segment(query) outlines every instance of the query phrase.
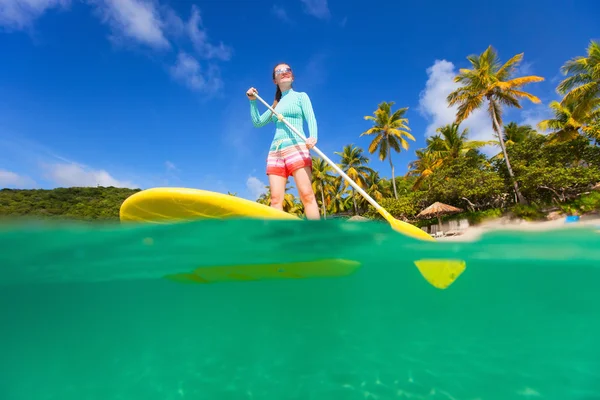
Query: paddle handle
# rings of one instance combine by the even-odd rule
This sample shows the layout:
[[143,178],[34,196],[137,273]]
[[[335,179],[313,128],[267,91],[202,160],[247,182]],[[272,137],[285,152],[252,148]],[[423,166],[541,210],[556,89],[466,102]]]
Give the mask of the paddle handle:
[[[388,221],[393,217],[359,186],[332,161],[315,146],[311,148],[332,167],[337,172],[360,194]],[[298,132],[296,128],[286,121],[283,115],[279,114],[254,91],[254,96],[266,106],[271,111],[277,116],[279,120],[283,122],[297,135],[306,142],[306,137],[299,132]]]

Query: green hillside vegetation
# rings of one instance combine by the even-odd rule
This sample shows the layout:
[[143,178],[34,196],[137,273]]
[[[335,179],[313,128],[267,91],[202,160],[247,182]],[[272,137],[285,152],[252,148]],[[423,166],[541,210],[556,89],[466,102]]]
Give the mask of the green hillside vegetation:
[[50,190],[39,189],[33,190],[5,189],[0,190],[0,215],[4,217],[18,217],[25,216],[46,219],[52,218],[86,220],[119,220],[119,207],[127,197],[139,191],[139,189],[130,189],[110,187],[74,187],[70,188],[58,188]]
[[[414,140],[405,108],[394,109],[395,102],[381,102],[372,114],[361,118],[372,122],[371,128],[356,135],[370,139],[367,150],[350,142],[335,154],[339,167],[395,217],[409,221],[420,226],[435,221],[420,221],[415,217],[422,209],[437,201],[464,209],[464,214],[450,218],[466,217],[474,224],[488,217],[497,217],[508,213],[525,219],[542,219],[550,211],[559,211],[566,215],[581,214],[600,209],[600,43],[592,41],[584,54],[567,61],[562,68],[565,77],[556,88],[563,100],[547,104],[553,116],[535,126],[520,125],[513,121],[504,121],[503,116],[507,108],[521,108],[523,101],[539,103],[539,99],[527,91],[525,87],[544,80],[538,76],[515,76],[524,54],[517,54],[503,63],[491,46],[479,55],[468,56],[471,67],[462,69],[455,79],[461,86],[447,97],[448,104],[458,106],[455,122],[437,128],[436,135],[427,139],[425,148],[415,150],[417,158],[408,164],[408,173],[404,176],[395,176],[395,168]],[[111,188],[70,188],[50,190],[0,190],[0,215],[73,218],[91,220],[105,220],[118,219],[119,208],[123,200],[139,190]],[[378,213],[321,159],[315,157],[313,165],[313,186],[323,217],[361,215],[371,218],[379,218]],[[495,139],[487,142],[468,140],[472,133],[461,126],[471,113],[481,107],[488,113],[490,126],[496,133]],[[382,161],[388,161],[393,175],[389,180],[370,166],[370,157],[375,154]],[[302,203],[288,191],[284,203],[284,211],[299,215],[303,213]],[[481,149],[491,144],[498,144],[499,152],[488,158]],[[256,201],[269,205],[269,194],[268,190]]]

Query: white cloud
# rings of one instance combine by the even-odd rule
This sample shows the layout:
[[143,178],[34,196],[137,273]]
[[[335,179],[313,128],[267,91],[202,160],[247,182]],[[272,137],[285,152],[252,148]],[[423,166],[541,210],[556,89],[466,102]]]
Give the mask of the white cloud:
[[112,40],[118,41],[123,37],[134,40],[158,49],[170,48],[170,44],[163,31],[164,24],[153,2],[141,0],[88,0],[97,5],[100,12],[102,21],[108,24],[111,28],[113,32]]
[[47,10],[57,8],[61,9],[66,8],[70,5],[70,0],[0,0],[0,26],[4,26],[10,29],[22,30],[30,27],[37,18],[44,14]]
[[177,170],[177,168],[174,163],[173,163],[170,161],[166,161],[165,163],[165,167],[167,170],[168,171],[173,171]]
[[[436,60],[432,66],[426,70],[429,77],[426,83],[426,88],[421,92],[419,101],[420,111],[431,120],[426,129],[425,135],[430,136],[436,134],[435,129],[441,126],[452,123],[455,119],[457,106],[449,107],[446,98],[452,91],[459,87],[459,84],[454,82],[453,79],[457,73],[452,63],[445,60]],[[468,119],[461,123],[461,128],[469,128],[469,138],[472,140],[494,140],[496,136],[493,130],[490,118],[486,107],[482,107],[471,114]]]
[[59,163],[46,166],[46,177],[53,182],[60,186],[69,187],[112,186],[126,188],[137,188],[140,186],[128,181],[122,181],[115,178],[106,171],[102,169],[97,170],[88,168],[82,165],[74,163]]
[[258,199],[261,195],[262,194],[266,192],[265,186],[268,186],[256,177],[252,176],[251,176],[247,179],[246,183],[246,187],[247,189],[250,193],[252,197],[252,201]]
[[[426,129],[425,136],[435,135],[435,128],[454,122],[458,106],[449,107],[446,99],[449,93],[460,86],[452,80],[458,74],[453,64],[445,60],[436,60],[432,66],[427,69],[428,78],[425,89],[421,93],[419,103],[420,112],[431,120]],[[468,119],[461,123],[461,128],[469,128],[469,138],[473,140],[496,140],[496,135],[492,128],[492,123],[487,110],[487,102],[482,107],[472,113]],[[551,116],[551,112],[545,104],[535,104],[526,109],[518,110],[511,108],[503,108],[504,114],[510,111],[519,113],[513,120],[520,118],[520,124],[528,124],[535,128],[538,122]],[[532,74],[532,63],[522,65],[519,71],[519,75]],[[493,153],[497,149],[489,149]],[[507,122],[505,117],[503,123]]]
[[[217,44],[210,42],[206,31],[203,27],[200,10],[196,5],[192,5],[190,16],[186,23],[169,5],[160,5],[158,0],[84,0],[84,2],[94,7],[99,20],[108,26],[111,32],[109,39],[116,44],[123,45],[129,43],[146,45],[155,50],[168,50],[177,49],[177,61],[169,70],[172,76],[192,90],[211,94],[221,89],[223,84],[218,66],[213,63],[203,67],[198,60],[179,46],[186,42],[192,45],[198,59],[228,61],[232,57],[233,49],[222,42]],[[9,28],[20,29],[27,27],[48,10],[52,8],[66,8],[72,0],[0,0],[0,24]],[[177,40],[183,38],[183,42]]]
[[32,188],[36,186],[36,182],[28,176],[21,175],[11,171],[0,169],[0,188],[17,188],[21,189]]
[[330,17],[330,11],[328,7],[327,0],[301,0],[304,5],[305,12],[316,17],[320,19],[326,19]]
[[162,16],[162,26],[164,31],[168,36],[175,37],[180,37],[186,35],[186,25],[180,16],[173,9],[166,5],[162,4],[160,7],[160,12]]
[[274,5],[271,9],[272,14],[274,15],[282,21],[286,23],[291,24],[292,22],[284,8],[278,5]]
[[204,74],[200,64],[194,57],[184,52],[179,52],[175,65],[170,68],[170,72],[173,78],[187,86],[189,88],[196,91],[202,91],[208,93],[215,93],[222,87],[223,83],[220,77],[219,70],[214,65],[210,65]]
[[199,9],[196,5],[192,5],[192,13],[187,25],[187,32],[196,50],[202,58],[211,59],[215,58],[226,61],[230,59],[232,55],[232,49],[221,42],[216,46],[208,42],[208,36],[205,30],[201,29],[202,22]]
[[309,91],[315,90],[327,82],[328,72],[327,63],[328,59],[328,55],[324,53],[315,53],[309,57],[308,61],[304,66],[302,72],[302,87]]
[[520,64],[517,68],[515,72],[516,77],[517,76],[526,76],[534,74],[533,66],[533,62],[527,62],[525,61]]
[[540,133],[548,133],[537,129],[537,124],[541,121],[553,117],[551,109],[547,105],[539,104],[533,108],[525,110],[521,113],[522,120],[518,124],[525,125],[529,125]]
[[[264,135],[261,131],[272,129],[272,124],[257,130],[253,125],[250,114],[250,106],[246,96],[242,93],[234,93],[230,90],[224,94],[230,100],[223,108],[219,116],[222,122],[220,129],[220,139],[224,145],[233,152],[232,157],[235,164],[243,164],[255,159],[259,150],[258,147]],[[268,142],[263,142],[262,148],[268,148]],[[268,94],[264,96],[274,96],[274,89],[272,94]],[[259,109],[261,113],[265,111],[264,107]]]
[[[142,170],[131,170],[130,166],[119,165],[116,170],[110,170],[101,166],[94,166],[86,165],[69,156],[66,157],[44,144],[28,138],[0,131],[0,154],[4,154],[3,164],[9,167],[10,171],[18,174],[23,178],[31,177],[28,187],[38,187],[51,188],[59,186],[104,186],[111,185],[117,187],[140,188],[155,186],[167,179],[178,180],[177,171],[169,170],[167,164],[162,165],[161,173],[156,173],[146,168]],[[5,177],[11,176],[6,173]],[[20,187],[26,188],[24,184]],[[18,183],[28,183],[22,181]]]

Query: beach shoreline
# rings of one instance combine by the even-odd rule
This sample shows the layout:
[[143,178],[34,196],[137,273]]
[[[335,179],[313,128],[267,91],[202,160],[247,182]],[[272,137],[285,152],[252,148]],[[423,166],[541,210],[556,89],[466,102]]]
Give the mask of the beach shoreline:
[[503,217],[491,219],[476,225],[470,226],[460,233],[455,235],[442,236],[435,239],[439,241],[476,241],[485,233],[500,231],[544,231],[570,229],[576,229],[586,227],[597,228],[600,233],[600,211],[582,215],[578,221],[574,222],[567,222],[565,217],[543,221],[529,221],[522,219],[516,219],[507,217]]

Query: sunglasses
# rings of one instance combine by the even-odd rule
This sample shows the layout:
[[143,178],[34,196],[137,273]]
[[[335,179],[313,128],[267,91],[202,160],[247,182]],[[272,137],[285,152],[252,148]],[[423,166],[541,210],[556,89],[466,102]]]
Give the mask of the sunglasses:
[[292,69],[288,67],[284,68],[282,68],[275,70],[275,75],[278,76],[285,73],[292,72]]

